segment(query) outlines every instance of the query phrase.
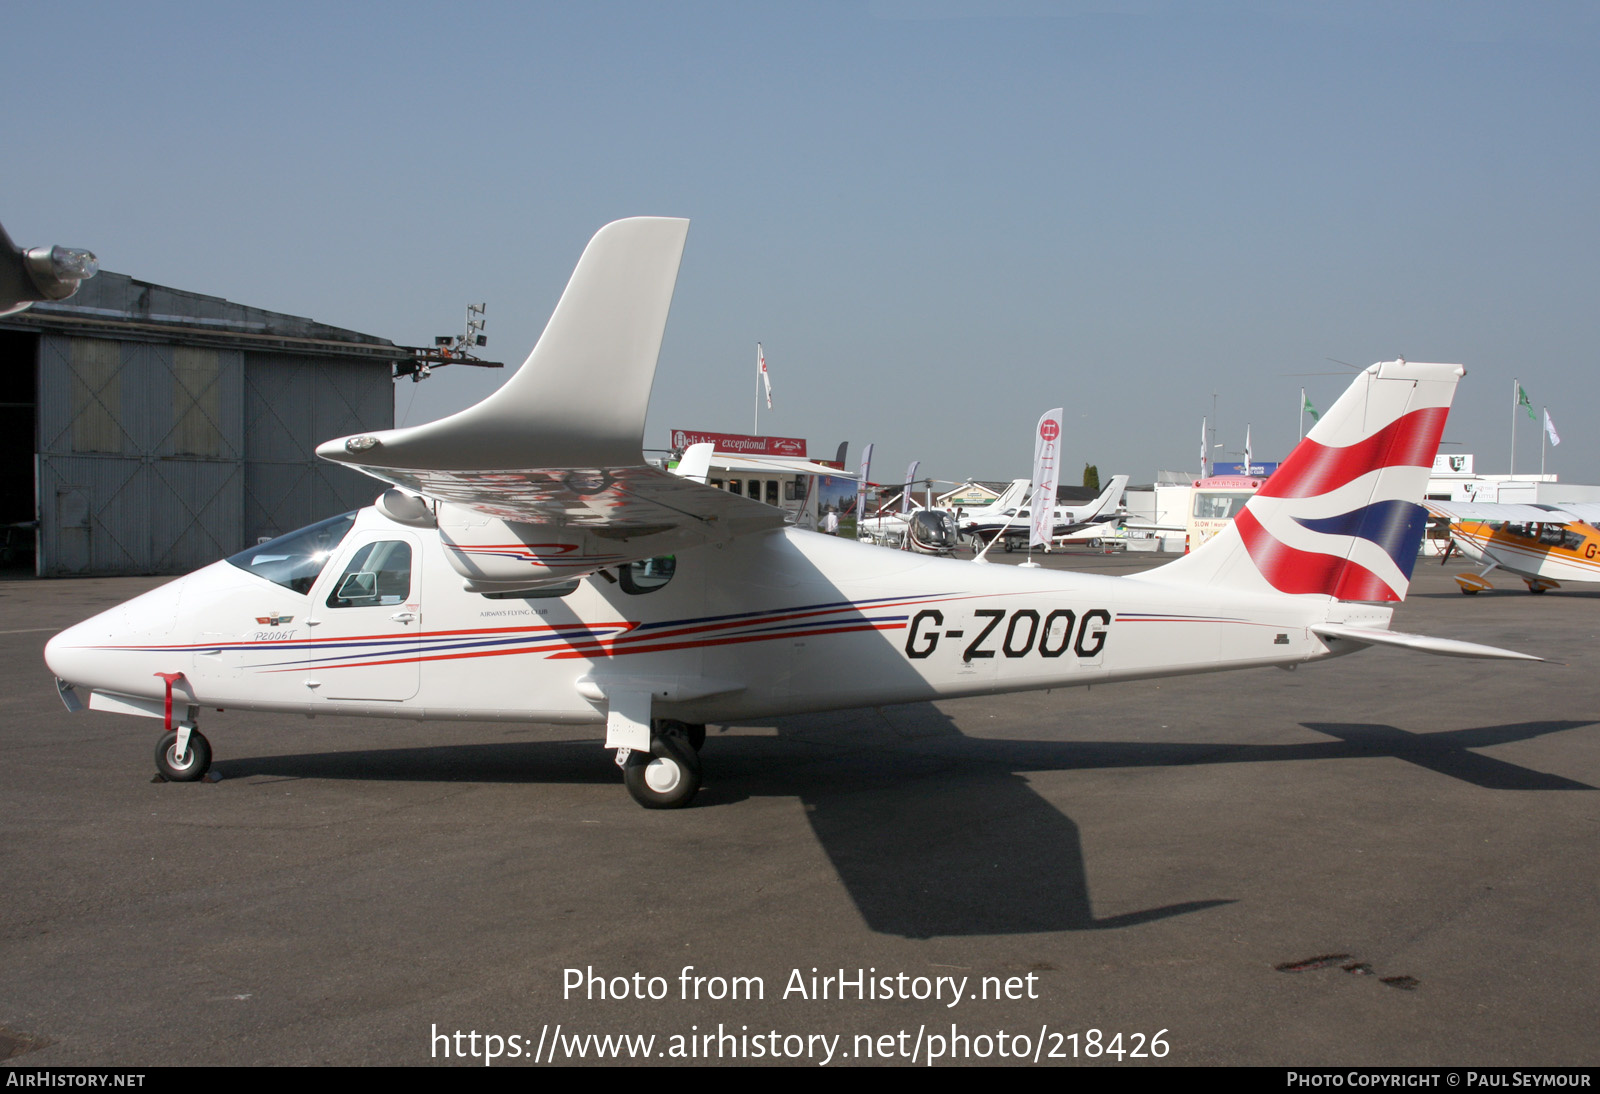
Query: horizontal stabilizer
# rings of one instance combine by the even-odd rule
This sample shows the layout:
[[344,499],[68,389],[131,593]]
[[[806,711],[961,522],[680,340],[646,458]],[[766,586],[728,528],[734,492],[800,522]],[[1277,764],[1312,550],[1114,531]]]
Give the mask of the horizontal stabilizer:
[[1377,645],[1398,647],[1445,656],[1492,659],[1544,661],[1544,658],[1476,643],[1376,629],[1347,626],[1338,624],[1315,624],[1311,629],[1315,634],[1327,639],[1347,641],[1366,646]]

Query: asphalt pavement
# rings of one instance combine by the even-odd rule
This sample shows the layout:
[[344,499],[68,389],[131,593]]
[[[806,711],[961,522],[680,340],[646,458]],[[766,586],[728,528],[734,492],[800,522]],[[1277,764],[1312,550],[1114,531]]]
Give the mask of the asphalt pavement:
[[[1532,597],[1516,581],[1470,599],[1458,594],[1446,568],[1423,561],[1395,628],[1518,648],[1561,664],[1485,662],[1372,650],[1322,664],[790,718],[709,730],[704,788],[691,809],[653,813],[634,806],[596,732],[578,728],[291,717],[230,712],[205,723],[220,779],[192,785],[154,781],[154,722],[62,708],[40,654],[52,632],[159,583],[151,578],[0,582],[0,864],[0,1058],[13,1065],[311,1064],[523,1064],[615,1053],[625,1062],[973,1062],[1140,1064],[1595,1064],[1599,1058],[1596,836],[1600,834],[1600,593],[1565,589]],[[1127,573],[1158,559],[1085,553],[1050,557],[1049,565]]]

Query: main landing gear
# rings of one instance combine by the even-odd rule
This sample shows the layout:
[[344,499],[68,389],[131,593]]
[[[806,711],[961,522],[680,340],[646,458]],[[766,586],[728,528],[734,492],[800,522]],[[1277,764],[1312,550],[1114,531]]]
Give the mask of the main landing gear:
[[641,806],[651,809],[682,808],[691,802],[701,785],[701,766],[698,753],[705,740],[705,726],[662,719],[653,724],[650,752],[619,750],[618,763],[622,766],[625,785],[631,797]]

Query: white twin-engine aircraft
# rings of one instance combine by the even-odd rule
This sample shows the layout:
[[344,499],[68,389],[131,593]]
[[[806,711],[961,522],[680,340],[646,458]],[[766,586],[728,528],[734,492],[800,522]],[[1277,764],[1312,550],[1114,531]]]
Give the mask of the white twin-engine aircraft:
[[[972,537],[977,548],[1001,536],[1006,538],[1005,550],[1011,550],[1013,541],[1027,543],[1030,532],[1028,497],[1033,485],[1030,479],[1016,479],[996,501],[984,508],[966,513],[960,524],[960,533]],[[1108,518],[1118,511],[1129,476],[1120,474],[1113,476],[1105,489],[1092,501],[1074,506],[1056,505],[1053,515],[1052,538],[1061,537]]]
[[795,713],[1305,662],[1377,644],[1461,656],[1538,659],[1488,646],[1390,632],[1391,605],[1404,597],[1427,515],[1419,505],[1461,366],[1394,361],[1367,368],[1228,529],[1190,556],[1127,578],[986,565],[884,550],[785,525],[781,510],[647,465],[640,452],[646,409],[688,222],[644,217],[605,226],[588,245],[541,338],[522,368],[484,402],[437,422],[330,441],[317,451],[393,485],[373,505],[248,549],[72,627],[50,641],[45,656],[67,704],[164,719],[157,766],[172,781],[202,778],[211,749],[196,727],[204,708],[415,718],[602,724],[631,796],[648,808],[684,806],[699,789],[704,726]]

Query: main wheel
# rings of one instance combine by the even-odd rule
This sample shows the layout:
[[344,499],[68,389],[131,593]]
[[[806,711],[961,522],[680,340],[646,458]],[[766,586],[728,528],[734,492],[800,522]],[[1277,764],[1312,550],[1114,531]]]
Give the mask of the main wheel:
[[652,809],[680,808],[689,804],[700,787],[701,771],[698,757],[685,739],[674,734],[652,735],[650,755],[636,751],[631,754],[623,771],[625,784],[630,795],[641,806]]
[[1539,585],[1529,585],[1529,591],[1531,594],[1538,595],[1545,593],[1547,590],[1545,586]]
[[1476,588],[1462,587],[1461,592],[1465,595],[1475,595],[1480,591]]
[[155,755],[158,772],[167,780],[177,782],[197,781],[203,778],[211,764],[211,751],[208,740],[198,731],[190,731],[187,753],[180,756],[177,751],[177,732],[164,735],[158,744]]

